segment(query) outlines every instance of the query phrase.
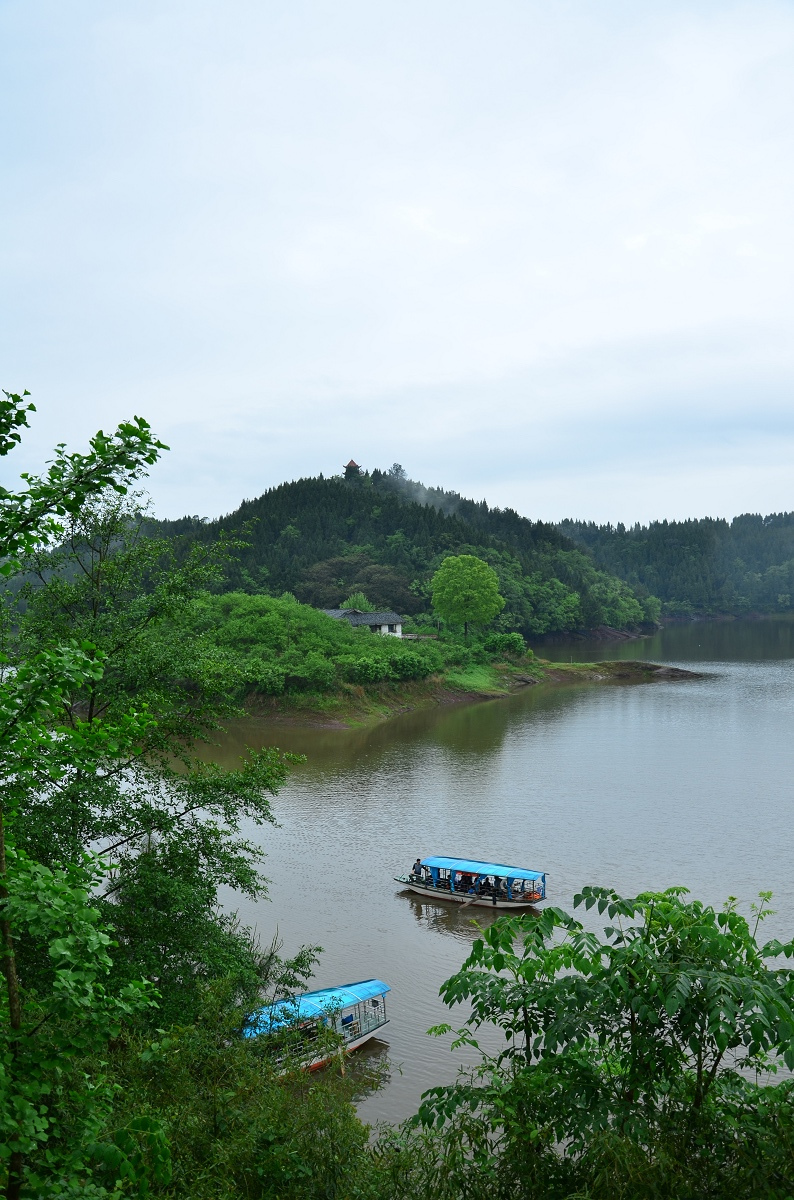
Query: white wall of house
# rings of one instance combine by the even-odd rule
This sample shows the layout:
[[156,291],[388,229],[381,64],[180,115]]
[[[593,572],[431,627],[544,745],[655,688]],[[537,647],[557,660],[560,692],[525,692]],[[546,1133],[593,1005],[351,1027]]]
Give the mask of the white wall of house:
[[402,627],[400,623],[398,623],[393,626],[386,624],[374,627],[375,630],[384,635],[391,636],[402,637]]

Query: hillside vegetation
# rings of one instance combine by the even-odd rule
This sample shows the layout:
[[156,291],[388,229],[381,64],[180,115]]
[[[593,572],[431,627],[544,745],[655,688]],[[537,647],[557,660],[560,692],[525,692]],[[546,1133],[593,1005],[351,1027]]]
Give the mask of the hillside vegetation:
[[661,599],[664,612],[670,615],[707,615],[786,612],[794,609],[794,512],[767,515],[744,514],[730,521],[710,518],[654,522],[646,526],[600,525],[567,520],[560,524],[559,531],[592,555],[599,569],[618,575],[634,589],[648,590]]
[[158,524],[161,534],[175,538],[185,554],[195,543],[212,543],[222,531],[244,538],[249,544],[236,550],[225,572],[222,589],[276,595],[289,591],[301,602],[318,607],[336,607],[352,592],[361,591],[376,605],[413,616],[420,624],[430,619],[430,579],[448,554],[474,554],[495,569],[506,605],[493,627],[519,631],[526,637],[603,626],[626,629],[657,620],[660,605],[645,587],[630,587],[610,573],[597,567],[588,553],[551,525],[527,520],[511,510],[493,509],[447,492],[414,484],[394,469],[390,472],[373,471],[348,480],[318,477],[278,485],[219,520],[203,521],[196,517]]
[[464,639],[453,634],[412,640],[374,635],[366,628],[355,628],[301,603],[287,593],[279,598],[237,591],[218,594],[203,592],[184,608],[166,636],[186,639],[223,664],[226,680],[235,680],[238,697],[252,708],[262,702],[286,715],[307,713],[356,721],[378,718],[457,693],[503,694],[521,683],[546,677],[519,633],[496,633]]
[[183,620],[190,623],[194,632],[209,640],[227,654],[245,686],[275,696],[287,692],[326,692],[345,682],[355,684],[420,679],[442,669],[446,657],[435,641],[408,642],[398,638],[373,635],[367,628],[353,628],[348,622],[335,620],[285,594],[279,598],[235,592],[219,595],[203,594]]

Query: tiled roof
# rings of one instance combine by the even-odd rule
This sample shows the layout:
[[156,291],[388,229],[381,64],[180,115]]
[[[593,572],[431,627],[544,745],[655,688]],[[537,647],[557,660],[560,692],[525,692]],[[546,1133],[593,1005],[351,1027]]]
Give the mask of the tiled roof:
[[351,625],[358,626],[364,625],[369,626],[375,625],[402,624],[402,617],[395,612],[389,611],[366,613],[353,609],[332,609],[330,610],[322,610],[325,614],[335,619],[346,619]]

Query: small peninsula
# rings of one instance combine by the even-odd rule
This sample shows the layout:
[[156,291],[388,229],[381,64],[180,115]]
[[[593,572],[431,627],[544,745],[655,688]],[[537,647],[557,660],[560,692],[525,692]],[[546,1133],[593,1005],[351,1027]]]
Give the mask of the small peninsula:
[[470,704],[507,698],[528,687],[554,687],[592,685],[633,685],[658,682],[671,682],[700,679],[702,674],[679,668],[636,660],[562,663],[532,657],[513,661],[496,661],[463,669],[455,669],[417,681],[363,685],[342,685],[338,690],[322,694],[296,694],[274,697],[252,692],[246,697],[245,708],[252,715],[264,715],[270,720],[291,724],[336,727],[372,725],[410,711],[442,705]]

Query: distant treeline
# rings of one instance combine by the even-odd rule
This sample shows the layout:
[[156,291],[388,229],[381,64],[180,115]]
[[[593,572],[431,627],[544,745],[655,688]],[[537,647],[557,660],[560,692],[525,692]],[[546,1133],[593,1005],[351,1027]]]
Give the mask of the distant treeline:
[[730,520],[710,518],[654,522],[646,526],[603,525],[567,520],[558,525],[559,531],[588,551],[602,570],[616,574],[634,588],[646,589],[662,600],[664,612],[673,615],[768,613],[791,611],[794,605],[794,512],[767,515],[745,514]]
[[364,472],[349,479],[316,477],[279,485],[254,500],[243,502],[235,512],[212,522],[193,517],[158,524],[163,535],[176,538],[185,551],[196,542],[211,541],[224,531],[249,543],[236,551],[226,573],[223,589],[275,595],[291,591],[299,601],[319,607],[337,607],[350,593],[362,591],[373,604],[424,620],[430,616],[430,578],[448,554],[470,553],[484,559],[496,570],[507,605],[494,626],[522,632],[527,637],[606,625],[624,630],[657,619],[660,605],[645,587],[632,588],[594,564],[590,556],[552,525],[531,521],[508,509],[502,510],[408,480],[396,465],[390,472]]

